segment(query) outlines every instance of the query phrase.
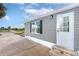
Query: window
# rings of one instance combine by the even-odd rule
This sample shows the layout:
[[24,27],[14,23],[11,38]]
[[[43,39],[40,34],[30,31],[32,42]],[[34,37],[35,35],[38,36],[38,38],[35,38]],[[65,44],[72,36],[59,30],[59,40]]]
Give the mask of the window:
[[69,32],[69,17],[64,17],[63,22],[63,31],[65,32]]
[[32,29],[31,27],[32,32],[35,32],[35,22],[32,22]]
[[30,29],[32,33],[38,33],[42,34],[42,20],[40,20],[36,21],[31,22],[30,26],[31,25]]
[[40,21],[37,21],[36,24],[36,33],[40,33]]
[[63,17],[59,22],[58,27],[58,31],[65,32],[69,32],[69,16],[65,16],[67,17]]

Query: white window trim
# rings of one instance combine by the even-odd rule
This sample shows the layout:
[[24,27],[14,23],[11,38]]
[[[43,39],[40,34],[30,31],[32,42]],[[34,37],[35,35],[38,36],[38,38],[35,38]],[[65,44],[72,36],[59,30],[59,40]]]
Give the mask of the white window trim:
[[[68,31],[60,31],[60,29],[57,29],[59,33],[60,32],[70,32]],[[70,17],[68,16],[64,16],[61,18],[66,17]]]
[[36,22],[31,22],[31,33],[36,33],[32,31],[32,27],[33,23],[34,23]]
[[35,32],[32,31],[32,27],[31,29],[31,33],[34,34],[39,34],[41,33],[37,33],[36,30],[36,22],[40,21],[39,22],[41,21],[39,19],[38,21],[33,21],[32,24],[34,22],[35,24]]

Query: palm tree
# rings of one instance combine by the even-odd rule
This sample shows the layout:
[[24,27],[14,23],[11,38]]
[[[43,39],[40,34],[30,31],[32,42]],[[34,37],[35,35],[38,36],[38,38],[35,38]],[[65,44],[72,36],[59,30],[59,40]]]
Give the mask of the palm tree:
[[6,14],[6,10],[5,6],[1,3],[0,4],[0,18],[4,17]]

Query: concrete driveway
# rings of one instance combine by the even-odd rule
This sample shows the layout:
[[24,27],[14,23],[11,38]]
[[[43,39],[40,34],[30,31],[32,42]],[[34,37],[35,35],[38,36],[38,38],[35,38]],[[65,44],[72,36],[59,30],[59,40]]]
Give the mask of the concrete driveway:
[[3,56],[46,56],[50,55],[48,54],[49,50],[48,48],[42,45],[35,42],[29,40],[21,36],[17,35],[13,33],[8,32],[4,32],[0,34],[2,34],[2,36],[0,36],[0,55]]

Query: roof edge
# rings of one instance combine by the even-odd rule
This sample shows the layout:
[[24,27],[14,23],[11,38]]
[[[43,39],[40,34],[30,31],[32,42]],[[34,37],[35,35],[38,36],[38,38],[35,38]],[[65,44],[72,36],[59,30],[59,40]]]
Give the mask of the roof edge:
[[78,7],[79,5],[78,3],[77,3],[70,5],[60,9],[53,11],[41,16],[35,18],[27,21],[28,22],[30,22],[43,17],[49,16],[49,15],[58,13],[64,11],[72,9]]

